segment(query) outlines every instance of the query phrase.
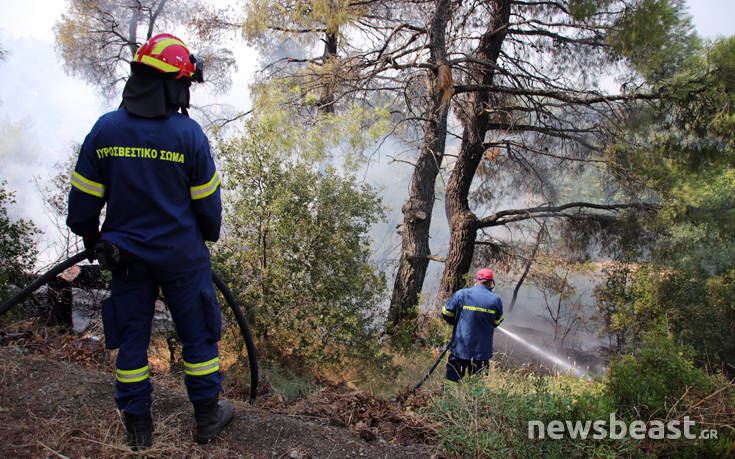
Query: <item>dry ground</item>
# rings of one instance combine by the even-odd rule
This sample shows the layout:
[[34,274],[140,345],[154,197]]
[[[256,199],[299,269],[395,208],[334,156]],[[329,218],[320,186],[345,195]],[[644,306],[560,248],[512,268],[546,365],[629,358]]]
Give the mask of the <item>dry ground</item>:
[[[194,424],[191,407],[182,388],[180,375],[159,373],[152,376],[155,388],[153,409],[155,428],[153,448],[145,454],[150,457],[317,457],[321,458],[364,457],[435,457],[440,454],[433,440],[434,425],[424,417],[412,413],[412,409],[428,402],[426,396],[415,398],[401,406],[357,392],[328,387],[302,400],[283,402],[274,397],[262,399],[254,405],[235,400],[235,418],[215,442],[204,447],[193,443]],[[0,333],[0,457],[124,457],[135,456],[124,446],[125,430],[113,400],[114,387],[109,356],[97,343],[57,334],[51,329],[37,328],[35,324],[26,324]]]

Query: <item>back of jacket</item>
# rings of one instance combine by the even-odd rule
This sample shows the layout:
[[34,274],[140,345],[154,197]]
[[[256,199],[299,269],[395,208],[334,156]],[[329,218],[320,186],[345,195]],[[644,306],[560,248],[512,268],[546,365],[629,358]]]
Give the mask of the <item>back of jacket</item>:
[[187,271],[209,266],[209,253],[204,240],[217,241],[221,223],[221,206],[219,180],[206,136],[195,121],[178,113],[164,119],[149,119],[131,115],[124,108],[102,115],[85,139],[72,178],[67,225],[77,234],[84,236],[94,235],[97,231],[101,209],[107,203],[106,217],[102,227],[102,238],[113,243],[153,265],[170,272]]
[[502,302],[499,296],[483,285],[478,284],[471,288],[462,289],[456,292],[445,305],[442,311],[442,315],[448,322],[453,323],[459,316],[452,344],[452,354],[461,359],[487,360],[492,357],[493,340],[494,330],[503,320]]

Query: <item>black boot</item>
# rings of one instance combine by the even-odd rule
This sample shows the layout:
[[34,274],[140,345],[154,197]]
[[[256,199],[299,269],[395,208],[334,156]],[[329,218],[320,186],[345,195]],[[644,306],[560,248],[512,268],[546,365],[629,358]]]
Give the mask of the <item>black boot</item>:
[[195,419],[197,424],[196,435],[196,442],[202,444],[208,443],[216,438],[216,437],[230,421],[233,415],[233,407],[229,401],[218,401],[218,396],[213,398],[205,401],[193,402],[195,413]]
[[141,451],[150,448],[152,444],[153,421],[150,411],[137,415],[124,412],[124,422],[127,432],[127,442],[133,451]]

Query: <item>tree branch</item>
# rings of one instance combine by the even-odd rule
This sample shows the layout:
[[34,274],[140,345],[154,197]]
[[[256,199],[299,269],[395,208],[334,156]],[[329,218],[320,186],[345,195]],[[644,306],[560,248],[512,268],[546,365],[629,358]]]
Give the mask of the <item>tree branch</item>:
[[622,94],[615,94],[607,95],[591,93],[586,94],[585,97],[576,97],[572,96],[567,92],[507,87],[502,87],[490,85],[455,85],[454,88],[455,93],[460,93],[478,91],[487,91],[517,96],[539,97],[543,97],[556,100],[567,103],[574,104],[590,105],[600,103],[605,103],[618,101],[641,100],[652,100],[661,98],[660,94],[642,93],[628,95]]
[[651,211],[659,209],[659,206],[648,203],[614,204],[610,205],[599,204],[584,202],[572,202],[558,206],[541,206],[523,209],[507,209],[485,217],[478,221],[478,228],[484,228],[504,225],[510,222],[520,221],[536,217],[551,218],[558,218],[571,217],[571,215],[563,213],[564,210],[575,208],[579,210],[584,209],[591,209],[611,211],[616,211],[626,209],[636,209],[646,211]]
[[146,40],[151,38],[156,20],[162,11],[165,5],[167,0],[161,0],[158,5],[154,13],[150,16],[149,25],[146,36]]

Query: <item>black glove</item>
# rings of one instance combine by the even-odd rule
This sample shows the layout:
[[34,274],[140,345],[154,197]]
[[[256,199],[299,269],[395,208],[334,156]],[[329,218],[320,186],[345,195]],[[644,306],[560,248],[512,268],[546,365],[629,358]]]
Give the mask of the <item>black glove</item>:
[[101,235],[99,231],[95,234],[90,236],[83,237],[83,243],[85,248],[88,252],[88,260],[91,264],[96,258],[95,251],[95,245],[100,238]]
[[117,272],[125,267],[123,262],[121,253],[117,246],[105,240],[98,240],[95,247],[95,254],[102,269],[108,270],[113,272]]

